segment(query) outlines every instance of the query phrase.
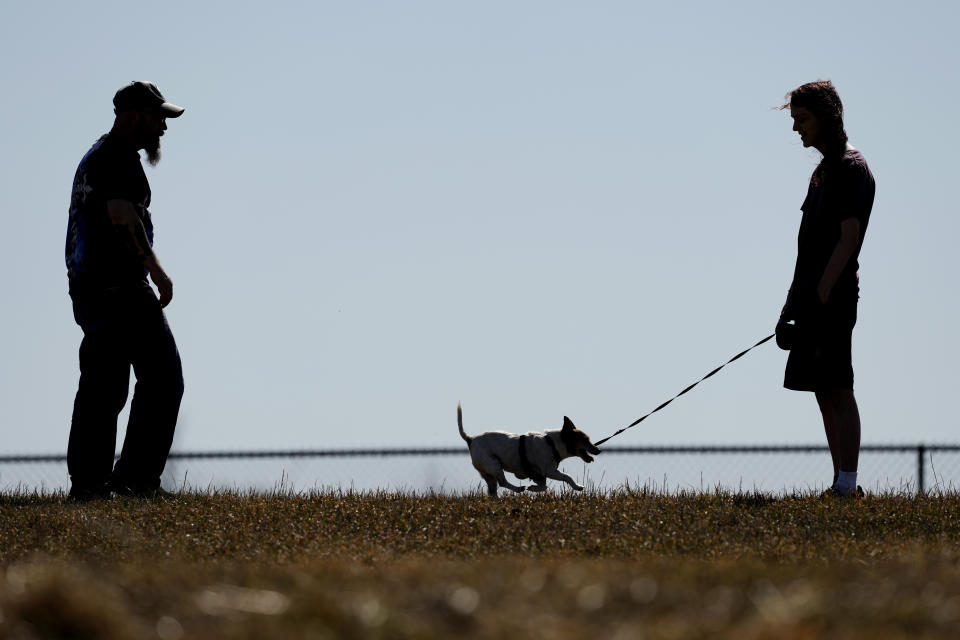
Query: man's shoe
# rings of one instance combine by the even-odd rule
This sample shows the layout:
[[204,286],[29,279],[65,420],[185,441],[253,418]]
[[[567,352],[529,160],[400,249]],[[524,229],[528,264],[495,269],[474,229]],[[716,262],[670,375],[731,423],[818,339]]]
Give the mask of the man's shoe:
[[144,499],[175,499],[176,495],[159,487],[155,488],[151,488],[127,484],[115,480],[110,483],[112,490],[116,495],[123,497],[130,497]]
[[69,500],[80,503],[85,503],[93,501],[110,499],[111,495],[111,490],[109,485],[106,484],[92,487],[84,486],[72,485],[67,497]]
[[162,488],[158,487],[154,493],[153,499],[160,500],[175,500],[179,497],[178,494],[168,491]]
[[835,487],[831,487],[821,494],[821,499],[862,499],[865,495],[864,490],[858,485],[855,491],[845,494]]

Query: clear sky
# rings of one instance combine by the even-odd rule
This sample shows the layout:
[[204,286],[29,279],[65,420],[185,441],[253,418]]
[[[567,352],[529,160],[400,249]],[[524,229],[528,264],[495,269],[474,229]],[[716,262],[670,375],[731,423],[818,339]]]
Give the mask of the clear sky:
[[[0,315],[0,452],[61,454],[66,448],[81,332],[72,320],[63,256],[69,194],[76,165],[94,140],[112,126],[112,93],[133,79],[151,80],[186,113],[168,124],[160,166],[150,169],[157,254],[176,285],[167,313],[182,354],[187,385],[175,447],[180,450],[459,445],[455,406],[462,401],[467,431],[558,428],[565,414],[597,440],[639,417],[773,329],[792,276],[801,203],[819,155],[802,147],[786,112],[772,110],[793,87],[818,78],[832,79],[843,98],[850,141],[863,151],[877,180],[877,198],[861,258],[860,320],[854,334],[854,361],[865,443],[960,441],[951,399],[958,386],[956,165],[960,4],[940,2],[437,2],[4,2],[0,12],[0,176],[2,311]],[[823,442],[815,398],[781,389],[785,353],[768,343],[610,444]]]

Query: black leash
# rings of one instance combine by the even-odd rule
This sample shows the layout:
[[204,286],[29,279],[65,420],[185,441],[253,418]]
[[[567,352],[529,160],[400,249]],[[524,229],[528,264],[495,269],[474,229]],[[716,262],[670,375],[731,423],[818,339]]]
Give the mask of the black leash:
[[671,402],[689,391],[700,383],[714,375],[727,365],[740,358],[753,349],[772,339],[777,334],[771,334],[735,356],[683,390],[679,393],[629,425],[618,430],[610,436],[595,443],[595,446],[599,446],[614,437],[638,424],[654,413],[662,409],[671,403]]

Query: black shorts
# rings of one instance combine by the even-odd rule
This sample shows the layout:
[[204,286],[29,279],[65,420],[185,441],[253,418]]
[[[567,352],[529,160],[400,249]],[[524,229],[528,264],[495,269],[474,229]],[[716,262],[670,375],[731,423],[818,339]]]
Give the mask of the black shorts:
[[857,317],[857,296],[853,295],[832,299],[822,308],[814,319],[796,319],[798,332],[801,336],[790,352],[785,369],[784,388],[801,391],[823,391],[835,389],[853,390],[854,377],[851,351],[852,333]]

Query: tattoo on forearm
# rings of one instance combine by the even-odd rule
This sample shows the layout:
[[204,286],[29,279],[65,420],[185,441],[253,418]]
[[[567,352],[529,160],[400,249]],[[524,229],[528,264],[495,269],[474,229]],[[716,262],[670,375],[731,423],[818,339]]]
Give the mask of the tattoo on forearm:
[[138,219],[134,221],[119,221],[114,223],[113,227],[123,245],[139,262],[144,263],[155,257],[145,231]]

